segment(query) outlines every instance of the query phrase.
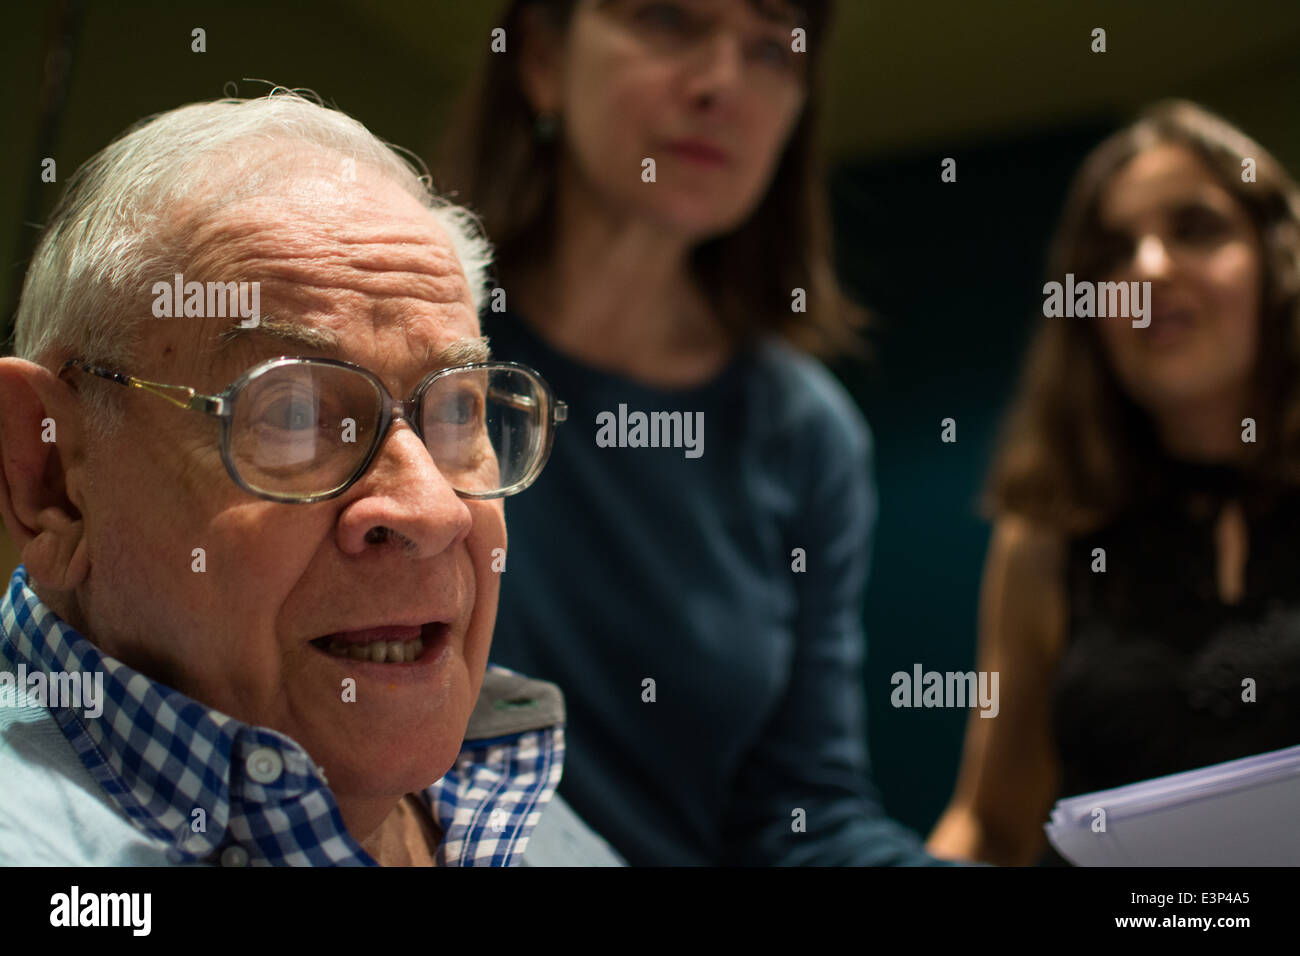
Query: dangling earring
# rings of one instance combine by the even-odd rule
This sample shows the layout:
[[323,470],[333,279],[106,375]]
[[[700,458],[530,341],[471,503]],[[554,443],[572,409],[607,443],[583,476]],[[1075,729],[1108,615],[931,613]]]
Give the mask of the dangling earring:
[[534,123],[534,135],[537,142],[544,145],[550,145],[555,140],[558,124],[558,114],[554,112],[538,113]]

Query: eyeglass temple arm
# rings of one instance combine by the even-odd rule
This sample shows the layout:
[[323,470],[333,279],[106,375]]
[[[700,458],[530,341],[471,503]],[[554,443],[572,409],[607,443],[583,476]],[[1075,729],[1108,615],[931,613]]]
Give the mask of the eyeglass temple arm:
[[[492,389],[492,395],[496,399],[519,410],[531,410],[534,406],[536,400],[528,396],[519,394],[505,389]],[[553,404],[552,419],[556,424],[567,420],[568,414],[568,408],[567,403],[556,399]]]
[[[179,407],[216,415],[222,414],[226,403],[221,397],[204,395],[189,387],[152,382],[104,368],[90,365],[74,360],[68,360],[62,368],[75,367],[94,375],[128,387],[136,387],[162,398]],[[184,400],[173,396],[167,391],[178,391],[186,393]]]

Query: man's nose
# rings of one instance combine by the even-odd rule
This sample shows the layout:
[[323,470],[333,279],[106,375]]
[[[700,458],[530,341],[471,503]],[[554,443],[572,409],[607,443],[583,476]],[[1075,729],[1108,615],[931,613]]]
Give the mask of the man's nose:
[[338,526],[339,544],[344,553],[357,554],[372,546],[395,540],[403,545],[413,557],[429,557],[442,553],[467,537],[472,525],[472,516],[465,501],[459,497],[435,464],[423,442],[405,421],[396,421],[384,439],[369,468],[348,493],[352,499],[340,516]]

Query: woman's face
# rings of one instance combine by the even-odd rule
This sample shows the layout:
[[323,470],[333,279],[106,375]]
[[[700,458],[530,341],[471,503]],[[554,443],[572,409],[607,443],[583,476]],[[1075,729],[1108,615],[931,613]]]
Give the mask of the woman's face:
[[1122,167],[1102,193],[1099,210],[1104,236],[1104,281],[1151,282],[1150,326],[1136,327],[1124,319],[1106,318],[1087,320],[1097,322],[1106,353],[1122,384],[1138,404],[1150,410],[1171,409],[1208,400],[1233,400],[1243,396],[1256,367],[1263,255],[1254,226],[1242,207],[1195,154],[1183,147],[1165,144],[1144,151]]
[[[699,239],[726,232],[746,220],[763,197],[805,100],[804,75],[808,53],[792,52],[793,13],[782,2],[764,2],[760,8],[777,14],[760,14],[750,0],[579,0],[562,54],[533,99],[544,110],[559,110],[565,142],[580,185],[590,189],[602,205]],[[642,181],[645,159],[655,160],[655,182]]]

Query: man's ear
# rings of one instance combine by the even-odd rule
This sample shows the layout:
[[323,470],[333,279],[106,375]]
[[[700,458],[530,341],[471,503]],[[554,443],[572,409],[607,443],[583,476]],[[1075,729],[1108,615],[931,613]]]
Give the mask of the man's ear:
[[554,113],[561,110],[562,70],[563,49],[566,38],[558,29],[549,23],[544,13],[535,5],[522,11],[519,21],[522,37],[509,37],[507,42],[517,43],[518,55],[517,77],[523,96],[537,114]]
[[82,412],[69,388],[50,370],[19,358],[0,358],[0,514],[32,579],[53,590],[72,590],[87,576],[89,563],[80,504],[85,455]]

